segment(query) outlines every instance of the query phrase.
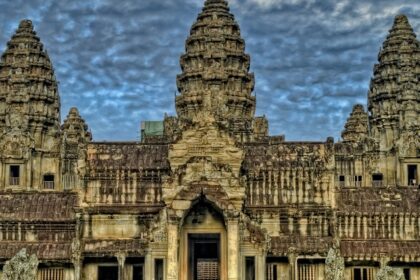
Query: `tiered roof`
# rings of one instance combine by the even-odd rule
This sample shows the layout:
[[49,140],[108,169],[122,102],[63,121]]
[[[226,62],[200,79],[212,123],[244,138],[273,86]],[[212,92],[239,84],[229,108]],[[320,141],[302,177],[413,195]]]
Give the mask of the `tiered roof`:
[[7,44],[7,48],[1,57],[0,66],[0,105],[2,102],[6,106],[0,106],[0,127],[6,132],[11,129],[19,128],[24,131],[34,133],[51,129],[56,132],[59,128],[59,112],[60,106],[57,85],[52,65],[50,59],[34,29],[31,20],[24,20],[20,22],[18,29]]
[[203,9],[191,29],[190,35],[186,42],[186,52],[180,59],[182,74],[178,75],[177,80],[178,89],[180,93],[176,100],[176,107],[179,118],[193,120],[202,111],[209,113],[217,120],[221,122],[236,120],[251,121],[254,115],[255,107],[255,97],[251,95],[254,88],[254,75],[249,72],[250,64],[250,57],[245,52],[245,43],[241,37],[239,27],[234,17],[229,11],[228,3],[223,0],[207,0]]
[[374,66],[374,76],[371,82],[369,93],[369,110],[371,114],[370,122],[373,129],[374,137],[378,132],[374,129],[389,126],[398,127],[404,127],[406,123],[411,121],[406,119],[400,119],[400,111],[408,112],[413,117],[415,122],[418,122],[417,112],[419,104],[418,95],[420,89],[419,85],[418,76],[420,73],[420,44],[406,16],[400,15],[395,18],[393,26],[388,35],[378,56],[379,63]]
[[342,137],[344,141],[353,142],[357,142],[368,134],[368,115],[364,110],[363,105],[358,104],[353,107],[352,112],[347,120],[344,131],[342,131]]
[[71,108],[67,117],[64,121],[64,122],[61,128],[65,134],[66,140],[72,140],[76,142],[80,141],[84,142],[88,142],[92,140],[92,136],[90,132],[88,130],[88,126],[85,122],[85,120],[81,117],[77,108],[73,107],[74,108]]

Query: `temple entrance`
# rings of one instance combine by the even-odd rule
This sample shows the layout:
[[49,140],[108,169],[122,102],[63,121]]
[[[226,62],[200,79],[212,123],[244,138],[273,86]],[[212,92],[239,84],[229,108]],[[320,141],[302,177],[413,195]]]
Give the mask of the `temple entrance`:
[[188,237],[189,251],[189,279],[198,280],[220,280],[220,234],[189,234]]
[[185,218],[182,230],[182,236],[180,250],[180,280],[227,280],[227,268],[226,263],[227,258],[226,231],[223,216],[208,203],[204,199],[200,199]]

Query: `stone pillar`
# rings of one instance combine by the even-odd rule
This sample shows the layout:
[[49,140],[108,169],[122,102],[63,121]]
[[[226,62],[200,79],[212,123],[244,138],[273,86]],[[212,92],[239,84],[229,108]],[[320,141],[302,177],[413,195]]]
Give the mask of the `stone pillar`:
[[264,251],[261,251],[259,255],[257,257],[256,255],[257,268],[256,275],[256,279],[261,280],[265,280],[266,278],[266,255]]
[[74,280],[81,280],[82,278],[81,274],[82,270],[82,261],[83,263],[82,259],[81,259],[77,261],[73,261],[74,271]]
[[239,247],[239,228],[238,219],[235,218],[228,221],[227,230],[227,238],[228,254],[227,259],[228,257],[228,280],[239,280],[239,254],[240,256]]
[[147,249],[146,251],[145,258],[145,262],[144,273],[145,271],[144,279],[149,279],[153,280],[154,279],[153,270],[153,262],[151,254],[151,249]]
[[385,254],[380,254],[379,258],[380,266],[381,269],[385,268],[388,265],[389,261],[389,257]]
[[[74,268],[74,280],[81,280],[82,278],[81,273],[83,261],[82,252],[82,246],[80,241],[78,238],[74,238],[72,242],[71,247],[71,258]],[[81,224],[80,220],[80,216],[81,215],[77,214],[79,219],[77,221],[76,228],[76,232],[79,236],[80,234],[81,227],[80,224]]]
[[125,254],[121,252],[122,253],[117,253],[116,256],[118,263],[118,280],[124,280],[124,271],[126,256]]
[[169,221],[167,228],[168,230],[168,241],[167,264],[167,270],[166,274],[167,274],[166,279],[169,280],[178,280],[179,271],[179,265],[178,254],[179,244],[178,239],[179,241],[178,223],[174,221]]
[[297,257],[295,253],[289,253],[288,256],[290,272],[290,279],[292,280],[296,280],[298,279],[297,274]]

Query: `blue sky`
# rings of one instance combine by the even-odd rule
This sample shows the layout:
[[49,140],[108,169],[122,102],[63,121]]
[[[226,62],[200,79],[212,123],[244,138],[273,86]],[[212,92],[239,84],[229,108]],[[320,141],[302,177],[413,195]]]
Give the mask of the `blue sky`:
[[[166,112],[171,115],[175,114],[174,95],[176,88],[176,75],[180,73],[179,58],[184,51],[184,43],[191,27],[205,0],[71,0],[67,1],[47,0],[0,0],[0,49],[4,50],[8,41],[21,19],[28,18],[34,22],[35,28],[52,60],[58,80],[62,106],[60,111],[63,120],[71,107],[76,105],[91,129],[95,140],[139,140],[139,123],[143,120],[161,120]],[[270,120],[270,135],[285,134],[287,140],[324,140],[330,135],[337,140],[354,103],[365,103],[373,66],[377,59],[377,54],[397,14],[402,13],[407,15],[417,35],[420,29],[420,1],[371,0],[230,0],[231,9],[241,27],[241,32],[246,44],[246,52],[251,55],[251,70],[256,76],[257,115],[264,115]]]

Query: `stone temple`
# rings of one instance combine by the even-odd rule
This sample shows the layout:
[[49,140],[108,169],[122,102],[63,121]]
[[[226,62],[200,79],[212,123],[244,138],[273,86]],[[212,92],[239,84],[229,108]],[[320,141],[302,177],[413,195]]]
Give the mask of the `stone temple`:
[[[420,280],[420,192],[419,188],[420,162],[420,44],[406,16],[398,14],[379,53],[369,88],[367,109],[362,105],[355,105],[342,132],[342,140],[336,143],[331,137],[322,142],[287,142],[284,136],[269,136],[267,118],[255,116],[254,75],[249,72],[250,62],[240,30],[225,0],[207,0],[193,25],[180,62],[182,71],[176,78],[179,93],[175,101],[177,116],[166,116],[161,122],[143,122],[141,142],[94,142],[85,122],[76,108],[72,108],[61,124],[59,93],[51,62],[30,20],[23,20],[8,43],[0,61],[0,276],[7,269],[5,263],[24,249],[39,260],[37,280],[162,280],[276,280],[314,280],[331,279],[364,280],[383,279],[387,273],[403,274],[405,279]],[[28,258],[21,252],[16,260]]]

